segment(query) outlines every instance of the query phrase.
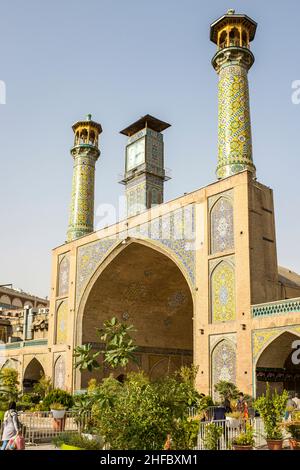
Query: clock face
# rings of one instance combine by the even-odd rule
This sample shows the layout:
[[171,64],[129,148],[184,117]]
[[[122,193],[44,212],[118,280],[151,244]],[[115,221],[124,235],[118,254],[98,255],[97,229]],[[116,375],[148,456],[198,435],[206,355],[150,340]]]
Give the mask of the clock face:
[[128,171],[144,163],[145,159],[145,140],[146,139],[142,138],[133,143],[127,147],[127,152],[126,150],[127,155],[126,160],[126,171]]

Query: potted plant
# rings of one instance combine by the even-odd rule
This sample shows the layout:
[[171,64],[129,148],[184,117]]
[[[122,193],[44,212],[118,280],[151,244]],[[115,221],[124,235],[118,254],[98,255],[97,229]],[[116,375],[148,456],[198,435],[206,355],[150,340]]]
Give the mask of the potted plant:
[[281,426],[282,419],[286,408],[286,403],[288,398],[288,394],[285,390],[279,395],[276,390],[272,395],[268,382],[267,384],[266,393],[257,399],[254,404],[255,409],[259,412],[264,424],[266,435],[266,439],[269,450],[281,450],[283,443],[283,436]]
[[237,411],[233,411],[235,412],[228,413],[227,412],[225,416],[226,418],[226,425],[230,428],[235,429],[239,427],[241,425],[243,416],[241,415],[243,414]]
[[64,430],[65,424],[65,415],[66,411],[65,406],[59,403],[52,403],[51,406],[51,412],[53,419],[53,429],[59,431],[60,431]]
[[289,442],[291,451],[292,450],[300,450],[300,412],[294,412],[292,416],[292,421],[287,422],[283,423],[283,427],[287,430],[290,435]]
[[249,424],[247,422],[245,431],[241,432],[232,442],[233,451],[234,450],[253,450],[255,443],[253,427]]
[[300,450],[300,422],[292,422],[287,426],[287,431],[291,434],[291,438],[290,436],[289,440],[291,450]]

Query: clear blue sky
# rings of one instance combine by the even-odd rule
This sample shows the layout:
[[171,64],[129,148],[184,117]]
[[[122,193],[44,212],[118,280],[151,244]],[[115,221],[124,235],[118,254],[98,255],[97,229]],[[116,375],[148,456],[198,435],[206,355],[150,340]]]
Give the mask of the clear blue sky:
[[51,249],[64,242],[67,227],[72,175],[72,159],[69,152],[72,142],[72,123],[90,113],[102,124],[101,157],[97,164],[95,205],[106,203],[116,204],[124,188],[117,183],[119,174],[123,172],[125,138],[117,132],[144,114],[149,113],[171,123],[172,127],[165,132],[166,166],[172,169],[172,180],[166,184],[166,201],[215,181],[217,146],[217,76],[210,63],[216,47],[209,40],[209,25],[229,8],[235,8],[237,13],[245,13],[258,22],[257,35],[252,47],[256,61],[249,74],[254,156],[259,181],[274,188],[276,215],[278,257],[280,264],[300,272],[300,180],[300,131],[300,107],[291,103],[291,81],[300,80],[299,41],[300,2],[296,0],[281,1],[277,0],[213,0],[209,2],[197,0],[103,0],[73,1],[7,0],[1,3],[0,30],[0,79],[7,83],[7,105],[0,105],[1,206],[0,283],[10,283],[39,295],[49,295],[50,285]]

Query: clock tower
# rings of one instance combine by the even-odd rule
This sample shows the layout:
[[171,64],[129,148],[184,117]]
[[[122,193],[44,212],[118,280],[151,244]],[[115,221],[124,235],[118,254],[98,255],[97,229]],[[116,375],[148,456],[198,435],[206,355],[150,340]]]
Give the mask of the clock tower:
[[124,177],[121,183],[125,185],[127,208],[127,216],[132,216],[163,202],[163,196],[164,182],[170,178],[166,176],[164,165],[164,148],[162,131],[170,127],[170,124],[159,120],[149,115],[146,115],[120,132],[128,137],[125,154],[125,172]]

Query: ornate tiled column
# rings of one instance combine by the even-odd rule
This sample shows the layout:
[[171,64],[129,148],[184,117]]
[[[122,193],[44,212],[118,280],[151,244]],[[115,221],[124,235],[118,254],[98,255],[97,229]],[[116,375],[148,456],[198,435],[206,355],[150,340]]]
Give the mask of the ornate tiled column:
[[67,241],[70,241],[89,233],[94,230],[94,192],[95,164],[100,154],[98,146],[98,137],[102,130],[101,125],[91,120],[91,115],[88,115],[86,121],[79,121],[72,126],[75,136],[74,146],[71,150],[71,154],[74,160],[71,203],[69,221],[67,236]]
[[219,179],[227,177],[247,169],[255,175],[255,168],[252,158],[252,146],[248,78],[247,73],[254,61],[254,57],[249,48],[249,42],[254,38],[256,23],[245,15],[236,15],[232,9],[211,26],[211,40],[218,45],[218,50],[212,60],[212,64],[219,76],[218,107],[218,163],[216,173]]

